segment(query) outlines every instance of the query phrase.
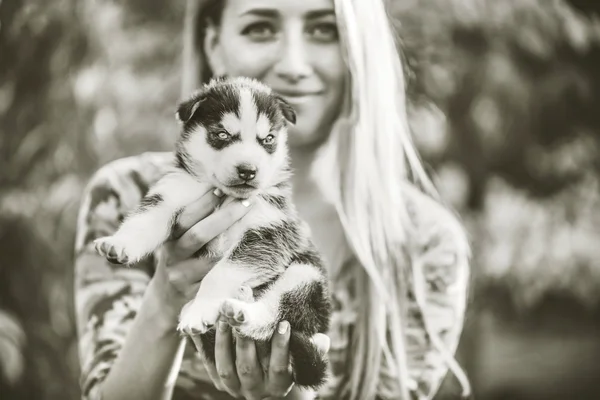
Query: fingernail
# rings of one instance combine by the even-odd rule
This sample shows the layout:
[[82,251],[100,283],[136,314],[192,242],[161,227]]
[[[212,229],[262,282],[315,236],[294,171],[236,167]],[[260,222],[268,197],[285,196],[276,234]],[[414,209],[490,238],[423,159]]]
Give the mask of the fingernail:
[[223,321],[219,321],[218,323],[219,331],[224,332],[226,331],[227,327],[227,323]]
[[218,197],[222,197],[224,193],[223,193],[221,189],[217,188],[213,191],[213,194]]
[[242,201],[241,200],[242,205],[247,208],[247,206],[248,208],[251,204],[250,200],[246,199]]
[[285,334],[288,328],[289,324],[287,321],[283,321],[278,324],[278,333],[281,334]]

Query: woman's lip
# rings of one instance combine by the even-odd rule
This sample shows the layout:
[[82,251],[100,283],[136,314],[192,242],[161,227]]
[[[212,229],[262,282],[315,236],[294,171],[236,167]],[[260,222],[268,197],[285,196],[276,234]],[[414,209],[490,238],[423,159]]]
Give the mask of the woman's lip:
[[319,95],[314,93],[298,94],[291,95],[289,94],[285,94],[279,93],[281,97],[287,101],[288,102],[294,105],[300,105],[302,104],[310,101],[317,96]]
[[320,94],[320,92],[308,92],[288,91],[279,91],[275,91],[280,95],[285,97],[296,98],[312,96],[315,96]]

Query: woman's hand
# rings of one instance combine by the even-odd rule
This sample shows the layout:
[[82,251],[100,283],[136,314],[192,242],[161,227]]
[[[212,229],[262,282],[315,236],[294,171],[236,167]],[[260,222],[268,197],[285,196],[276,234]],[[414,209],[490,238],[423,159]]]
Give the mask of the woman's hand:
[[153,292],[160,298],[162,304],[168,307],[170,319],[175,318],[175,322],[183,306],[194,297],[200,285],[200,281],[210,270],[218,260],[203,258],[191,258],[191,256],[214,238],[223,232],[247,213],[251,208],[251,202],[235,200],[215,211],[216,207],[222,203],[225,197],[219,189],[208,192],[183,210],[179,217],[174,239],[167,242],[163,247],[157,263],[157,268],[152,281]]
[[[205,366],[212,381],[219,390],[225,391],[237,398],[241,396],[248,400],[261,400],[267,398],[283,398],[292,390],[293,384],[290,365],[289,350],[290,329],[287,321],[280,322],[271,340],[271,352],[269,360],[259,360],[256,349],[255,342],[249,339],[237,336],[235,345],[232,340],[235,333],[227,322],[220,320],[217,328],[215,344],[215,356],[216,366],[205,362]],[[316,334],[312,339],[317,348],[324,354],[328,352],[330,343],[329,337],[323,334]],[[261,361],[265,368],[261,367]]]

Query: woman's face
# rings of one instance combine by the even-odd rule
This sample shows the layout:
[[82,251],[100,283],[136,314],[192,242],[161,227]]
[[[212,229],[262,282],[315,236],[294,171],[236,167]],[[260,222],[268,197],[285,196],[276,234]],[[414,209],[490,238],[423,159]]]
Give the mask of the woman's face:
[[227,0],[219,28],[209,27],[205,42],[205,50],[214,75],[243,76],[252,77],[262,81],[287,100],[297,112],[297,124],[290,130],[289,141],[290,146],[301,146],[319,143],[326,138],[338,113],[344,89],[345,76],[347,69],[342,57],[332,0]]

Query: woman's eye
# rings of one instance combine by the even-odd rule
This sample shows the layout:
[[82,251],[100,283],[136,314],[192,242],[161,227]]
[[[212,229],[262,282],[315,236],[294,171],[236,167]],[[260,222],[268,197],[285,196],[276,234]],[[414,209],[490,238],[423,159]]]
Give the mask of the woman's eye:
[[227,132],[223,131],[221,131],[217,133],[217,137],[222,140],[228,140],[230,136]]
[[268,145],[273,143],[275,139],[274,135],[268,135],[263,139],[263,143]]
[[330,23],[320,23],[312,26],[309,30],[309,34],[315,39],[319,41],[328,42],[334,41],[338,40],[338,30],[336,24]]
[[242,32],[242,34],[251,38],[255,40],[267,40],[275,35],[275,31],[274,27],[270,24],[265,22],[260,22],[258,23],[254,23],[247,26]]

